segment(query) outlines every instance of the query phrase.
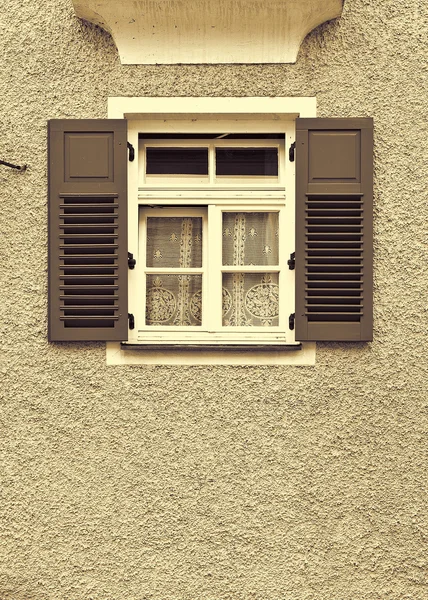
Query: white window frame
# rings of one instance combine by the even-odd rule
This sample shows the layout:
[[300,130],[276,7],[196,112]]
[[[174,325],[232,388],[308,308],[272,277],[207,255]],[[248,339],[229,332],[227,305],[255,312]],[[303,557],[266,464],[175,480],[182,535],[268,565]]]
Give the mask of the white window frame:
[[[208,238],[207,234],[208,224],[208,211],[206,207],[169,206],[161,208],[155,207],[148,207],[140,204],[139,213],[139,250],[137,262],[140,267],[140,273],[138,277],[139,291],[138,302],[135,302],[135,311],[136,335],[128,338],[128,342],[137,342],[167,344],[172,342],[177,343],[187,343],[192,340],[198,342],[200,337],[201,326],[164,326],[148,325],[145,321],[146,275],[151,274],[164,274],[176,272],[203,275],[203,292],[202,303],[203,311],[208,298],[206,279],[208,272]],[[146,257],[146,217],[202,217],[202,238],[203,242],[201,267],[191,268],[167,268],[145,267]]]
[[[160,181],[141,182],[141,165],[138,159],[139,133],[167,134],[172,133],[285,133],[285,151],[294,140],[294,119],[298,116],[316,116],[316,98],[109,98],[109,118],[128,118],[128,139],[136,151],[136,161],[128,163],[128,178],[129,199],[128,208],[128,250],[140,261],[138,253],[140,232],[138,225],[141,212],[139,205],[172,207],[206,205],[211,217],[221,224],[218,216],[222,210],[240,211],[263,210],[281,210],[282,229],[287,228],[288,249],[282,252],[282,257],[294,250],[294,163],[286,162],[285,179],[277,182],[249,182],[248,186],[232,181],[187,183],[179,191],[175,182],[170,185]],[[147,335],[147,328],[138,326],[142,319],[141,312],[137,305],[142,292],[141,273],[137,268],[129,271],[129,312],[137,315],[137,328],[132,330],[126,346],[115,343],[107,343],[107,364],[238,364],[242,365],[279,364],[313,365],[315,361],[315,343],[305,343],[297,350],[289,350],[294,338],[284,323],[290,307],[282,307],[283,318],[279,328],[287,336],[275,332],[257,331],[258,341],[253,327],[231,328],[235,330],[228,338],[231,346],[240,346],[239,350],[228,346],[224,334],[218,331],[205,334],[177,331]],[[286,297],[294,297],[294,273],[281,267],[281,287],[288,290]],[[275,140],[260,141],[261,145],[275,145]],[[281,160],[286,160],[282,151]],[[177,141],[177,146],[184,145]]]

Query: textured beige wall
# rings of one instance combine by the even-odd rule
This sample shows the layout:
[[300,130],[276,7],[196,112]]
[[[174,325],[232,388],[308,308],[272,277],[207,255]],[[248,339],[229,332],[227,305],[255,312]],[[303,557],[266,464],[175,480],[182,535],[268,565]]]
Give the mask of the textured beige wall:
[[[2,300],[1,369],[3,378],[0,420],[0,600],[422,600],[428,598],[424,525],[426,465],[426,298],[427,263],[424,242],[427,214],[427,29],[425,0],[346,0],[342,18],[319,28],[305,39],[295,66],[121,66],[110,36],[75,19],[70,0],[3,0],[0,15],[0,158],[31,165],[25,174],[0,167]],[[189,95],[317,95],[320,116],[373,116],[375,120],[375,338],[372,344],[319,344],[316,367],[106,367],[104,344],[48,344],[46,337],[47,259],[46,119],[106,117],[108,96]]]

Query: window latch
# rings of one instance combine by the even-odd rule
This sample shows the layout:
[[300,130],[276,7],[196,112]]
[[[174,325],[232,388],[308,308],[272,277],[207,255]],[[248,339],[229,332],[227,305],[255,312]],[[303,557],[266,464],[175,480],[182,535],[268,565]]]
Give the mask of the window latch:
[[135,157],[135,151],[133,145],[129,142],[127,142],[127,147],[129,151],[129,161],[132,162],[134,161]]
[[295,313],[291,313],[289,317],[289,328],[290,330],[294,330],[295,324]]
[[295,160],[295,156],[296,142],[294,142],[290,145],[289,152],[289,160],[290,162],[294,162]]
[[294,252],[290,254],[290,258],[287,262],[290,271],[295,269],[295,252]]
[[128,312],[129,329],[132,330],[135,328],[135,319],[133,314],[129,313]]
[[136,264],[136,259],[134,259],[133,254],[129,252],[128,253],[128,268],[130,269],[134,269]]

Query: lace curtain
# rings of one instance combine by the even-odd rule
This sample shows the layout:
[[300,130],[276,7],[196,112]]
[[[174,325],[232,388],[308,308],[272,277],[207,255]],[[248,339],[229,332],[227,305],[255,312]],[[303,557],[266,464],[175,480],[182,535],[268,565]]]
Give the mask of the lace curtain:
[[[201,325],[202,315],[202,275],[172,274],[146,275],[146,324],[151,325],[182,326],[193,326]],[[173,268],[202,267],[202,217],[185,218],[153,217],[147,219],[147,254],[146,259],[148,267]]]
[[[222,285],[222,326],[278,326],[279,300],[278,273],[245,273],[238,270],[236,272],[223,274]],[[258,212],[237,213],[225,212],[223,216],[222,257],[224,266],[278,266],[278,213]],[[146,276],[146,324],[168,326],[200,326],[202,319],[202,275],[181,274],[151,274]],[[198,217],[150,217],[147,222],[147,267],[185,268],[202,266],[202,219]]]
[[[223,326],[278,326],[279,300],[278,273],[251,273],[238,272],[223,274]],[[273,266],[278,265],[278,213],[246,212],[248,213],[224,212],[223,217],[223,265],[240,266]]]

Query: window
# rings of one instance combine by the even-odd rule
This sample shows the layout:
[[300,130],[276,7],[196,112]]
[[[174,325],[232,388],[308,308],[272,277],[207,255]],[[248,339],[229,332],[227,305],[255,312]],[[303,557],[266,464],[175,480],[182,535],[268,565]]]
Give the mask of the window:
[[[314,107],[307,99],[260,98],[112,99],[109,115],[120,118],[108,120],[54,120],[49,123],[49,229],[50,233],[49,282],[49,338],[53,341],[102,340],[120,343],[112,347],[118,362],[133,362],[123,358],[146,346],[153,362],[165,362],[166,348],[180,346],[180,357],[192,348],[228,347],[228,364],[284,364],[283,350],[303,341],[303,351],[289,352],[291,362],[304,355],[311,341],[363,341],[371,339],[372,251],[372,119],[308,119]],[[255,349],[244,355],[233,353],[237,348]]]
[[[132,343],[231,345],[295,344],[294,335],[288,324],[289,316],[294,310],[294,276],[287,267],[287,260],[294,248],[294,202],[286,202],[286,181],[285,138],[292,135],[292,125],[291,121],[282,124],[283,131],[275,133],[189,133],[175,134],[172,138],[165,134],[139,134],[138,149],[138,260],[133,274],[136,284],[129,301],[135,327],[128,339]],[[181,123],[181,128],[203,130],[207,123]]]

